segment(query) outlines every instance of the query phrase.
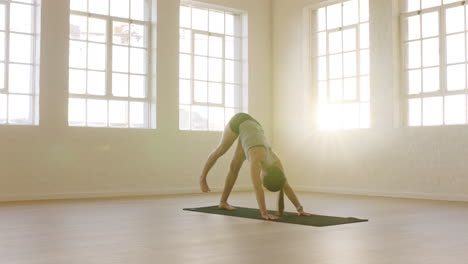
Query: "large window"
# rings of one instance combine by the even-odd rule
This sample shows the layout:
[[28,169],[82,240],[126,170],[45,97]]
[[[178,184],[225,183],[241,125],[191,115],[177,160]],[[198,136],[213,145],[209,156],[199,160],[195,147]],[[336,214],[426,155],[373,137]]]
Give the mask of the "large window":
[[244,36],[242,30],[242,17],[239,13],[216,9],[187,5],[183,4],[180,8],[180,30],[179,111],[179,129],[184,130],[193,130],[216,131],[223,130],[225,125],[235,113],[246,110],[243,106],[243,90],[246,86],[244,70],[245,57],[242,46]]
[[402,31],[404,63],[404,83],[405,105],[407,105],[407,125],[412,126],[429,126],[463,124],[467,123],[467,54],[467,36],[468,9],[465,5],[465,1],[443,0],[422,0],[407,0],[402,17]]
[[340,3],[326,6],[313,11],[312,28],[313,40],[312,51],[314,74],[313,82],[318,88],[318,127],[324,130],[370,128],[370,98],[369,75],[369,21],[368,0],[351,0]]
[[35,0],[20,0],[14,1],[2,0],[0,3],[0,124],[23,125],[37,125],[39,120],[38,104],[39,88],[39,69],[38,61],[39,54],[38,50],[39,36],[37,28],[36,17],[38,10]]
[[149,128],[152,92],[150,88],[151,56],[151,9],[152,4],[150,0],[71,0],[70,7],[69,86],[69,126],[78,126],[108,127],[129,128]]

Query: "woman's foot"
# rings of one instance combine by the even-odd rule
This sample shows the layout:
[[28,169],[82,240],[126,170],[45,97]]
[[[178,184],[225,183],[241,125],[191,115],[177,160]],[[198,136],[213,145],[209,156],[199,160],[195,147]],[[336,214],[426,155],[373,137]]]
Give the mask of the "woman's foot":
[[235,210],[237,209],[233,207],[226,202],[220,202],[219,207],[221,209],[227,210],[230,211]]
[[200,180],[200,187],[202,192],[209,192],[211,191],[206,181],[207,180]]

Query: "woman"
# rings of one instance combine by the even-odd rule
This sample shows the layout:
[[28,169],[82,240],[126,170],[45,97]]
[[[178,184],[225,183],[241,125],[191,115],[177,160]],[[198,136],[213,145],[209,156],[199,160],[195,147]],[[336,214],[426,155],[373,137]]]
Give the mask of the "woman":
[[230,210],[236,209],[227,203],[228,198],[237,178],[240,169],[246,158],[250,161],[250,172],[256,195],[257,200],[262,218],[269,220],[275,220],[279,218],[278,216],[268,214],[266,207],[264,193],[262,185],[270,191],[275,192],[279,191],[278,206],[279,216],[282,216],[284,209],[284,192],[297,209],[298,215],[303,216],[310,216],[313,214],[305,213],[297,197],[284,176],[284,170],[279,159],[272,150],[265,137],[263,129],[259,122],[246,113],[239,113],[234,116],[225,128],[221,141],[217,147],[210,155],[203,169],[200,179],[200,187],[203,192],[209,192],[210,190],[206,181],[208,173],[219,158],[226,153],[239,136],[239,141],[225,182],[225,186],[220,201],[219,208]]

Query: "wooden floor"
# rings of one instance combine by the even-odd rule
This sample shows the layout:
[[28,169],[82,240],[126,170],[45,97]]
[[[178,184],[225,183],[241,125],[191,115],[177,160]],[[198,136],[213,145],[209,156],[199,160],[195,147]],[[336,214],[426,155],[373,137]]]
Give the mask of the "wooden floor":
[[[113,199],[41,202],[0,203],[0,263],[5,264],[149,264],[162,263],[219,264],[306,263],[369,264],[390,263],[453,264],[468,263],[468,203],[448,202],[299,193],[300,198],[307,211],[319,214],[368,218],[368,222],[326,227],[312,227],[181,211],[185,207],[206,206],[216,204],[219,194],[209,194]],[[256,206],[254,195],[250,193],[234,193],[231,200],[234,205],[250,207]],[[274,207],[273,197],[268,197],[269,209]]]

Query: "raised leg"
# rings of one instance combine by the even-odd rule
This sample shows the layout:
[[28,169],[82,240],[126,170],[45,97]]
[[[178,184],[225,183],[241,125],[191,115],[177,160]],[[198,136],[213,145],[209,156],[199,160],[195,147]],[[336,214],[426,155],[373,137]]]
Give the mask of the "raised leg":
[[228,210],[234,210],[235,208],[229,205],[227,201],[230,194],[237,179],[238,175],[243,163],[246,158],[241,144],[239,140],[232,162],[231,162],[229,170],[228,175],[225,182],[224,190],[221,197],[219,207],[220,208]]
[[210,190],[207,184],[206,180],[208,173],[214,165],[219,158],[227,152],[239,135],[233,132],[228,124],[225,128],[220,142],[214,151],[209,155],[208,159],[205,164],[200,178],[200,187],[203,192],[209,192]]

